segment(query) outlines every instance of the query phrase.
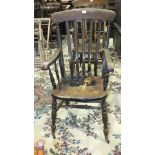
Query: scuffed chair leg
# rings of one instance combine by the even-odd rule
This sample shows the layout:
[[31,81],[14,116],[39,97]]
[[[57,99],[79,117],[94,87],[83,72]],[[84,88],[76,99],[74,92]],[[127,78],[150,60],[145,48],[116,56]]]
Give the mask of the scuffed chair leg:
[[56,111],[57,107],[57,103],[55,98],[53,96],[52,109],[52,115],[51,113],[52,117],[52,122],[51,129],[53,138],[55,139],[55,135],[56,125],[55,126],[56,117],[57,109]]
[[102,108],[102,118],[104,126],[104,127],[103,131],[105,136],[105,140],[107,143],[111,143],[110,142],[108,138],[109,131],[108,126],[108,119],[106,105],[106,100],[105,102],[106,97],[102,99],[102,104],[101,102],[102,106],[101,104]]

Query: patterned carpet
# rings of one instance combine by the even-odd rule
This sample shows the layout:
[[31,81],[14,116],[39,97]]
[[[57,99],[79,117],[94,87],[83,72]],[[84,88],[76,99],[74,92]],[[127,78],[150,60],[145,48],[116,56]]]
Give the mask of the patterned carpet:
[[[35,69],[35,75],[34,79],[35,87],[34,85],[35,90],[34,101],[35,105],[34,106],[34,131],[35,136],[34,138],[36,142],[39,139],[43,139],[45,142],[45,155],[121,155],[121,106],[120,101],[121,95],[121,86],[120,82],[121,78],[121,63],[119,58],[118,60],[116,53],[111,49],[111,57],[114,65],[115,71],[111,74],[110,78],[109,89],[109,95],[107,99],[108,107],[108,112],[109,126],[110,132],[109,134],[110,144],[105,143],[103,132],[103,126],[101,114],[101,109],[82,109],[68,108],[64,107],[60,108],[57,114],[56,127],[57,128],[56,133],[56,139],[54,140],[51,135],[51,130],[50,126],[51,122],[51,105],[52,99],[50,95],[51,93],[52,87],[49,79],[48,72],[39,69]],[[94,106],[98,105],[98,103],[93,103]],[[88,103],[88,105],[92,105],[92,103]],[[83,102],[78,104],[84,104]],[[72,104],[77,104],[76,102]]]

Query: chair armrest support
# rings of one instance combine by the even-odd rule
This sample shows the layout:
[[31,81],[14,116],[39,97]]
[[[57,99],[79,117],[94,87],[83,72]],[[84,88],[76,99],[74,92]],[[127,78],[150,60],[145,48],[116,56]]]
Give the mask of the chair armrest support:
[[59,58],[61,51],[60,49],[56,49],[53,53],[51,59],[42,63],[41,65],[41,69],[44,70],[48,70],[51,65],[56,62],[57,59]]

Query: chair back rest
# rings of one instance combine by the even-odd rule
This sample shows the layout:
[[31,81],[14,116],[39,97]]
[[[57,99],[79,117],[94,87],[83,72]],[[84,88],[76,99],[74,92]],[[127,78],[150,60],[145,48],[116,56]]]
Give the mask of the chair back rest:
[[[66,76],[65,75],[65,72],[63,52],[61,36],[60,31],[60,23],[65,22],[66,27],[68,52],[68,56],[70,72],[71,77],[74,75],[78,76],[82,73],[83,76],[88,70],[88,73],[92,71],[92,66],[91,64],[93,63],[94,71],[94,75],[97,76],[98,59],[100,46],[100,41],[102,40],[101,31],[101,26],[104,21],[108,22],[107,23],[107,31],[105,48],[108,48],[109,40],[110,24],[113,20],[115,16],[115,12],[110,10],[102,9],[86,8],[82,8],[80,9],[75,9],[59,12],[57,12],[51,15],[51,19],[56,25],[56,31],[57,35],[58,47],[61,51],[60,62],[60,68],[62,77]],[[95,47],[94,60],[93,62],[92,60],[92,39],[93,23],[97,21],[97,38]],[[82,39],[82,52],[81,50],[82,56],[82,64],[80,67],[79,62],[78,39],[78,29],[79,23],[81,23]],[[86,44],[85,31],[85,27],[86,19],[88,24],[89,22],[89,38],[87,56],[86,53]],[[74,33],[72,39],[72,36],[70,32],[70,26],[73,25]],[[102,59],[103,65],[106,62],[103,56],[103,61]],[[73,55],[73,53],[72,49],[76,50],[75,51],[75,55]],[[88,61],[87,66],[86,63],[86,57]],[[73,41],[74,39],[74,43],[73,45]]]

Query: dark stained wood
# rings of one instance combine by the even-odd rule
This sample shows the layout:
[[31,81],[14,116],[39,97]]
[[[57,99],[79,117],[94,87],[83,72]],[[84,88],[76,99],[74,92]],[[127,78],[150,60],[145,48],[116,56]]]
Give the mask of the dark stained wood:
[[[109,65],[107,61],[109,61],[110,57],[107,52],[108,44],[108,40],[106,43],[106,47],[100,47],[101,31],[101,26],[103,22],[112,21],[115,15],[113,11],[97,9],[89,9],[87,8],[85,13],[82,13],[83,9],[74,9],[70,11],[67,11],[59,13],[54,13],[51,18],[57,25],[57,34],[58,48],[60,52],[59,57],[55,56],[55,59],[50,64],[47,64],[52,84],[54,88],[52,92],[53,99],[52,108],[52,124],[51,128],[53,137],[55,138],[55,133],[56,125],[55,127],[56,112],[61,106],[63,104],[57,105],[57,100],[59,99],[66,102],[66,106],[69,106],[69,101],[89,102],[96,101],[94,102],[101,101],[102,114],[104,126],[104,131],[105,139],[107,143],[109,142],[108,137],[108,131],[106,106],[106,102],[105,100],[108,94],[107,88],[109,77]],[[70,74],[65,73],[62,44],[61,41],[61,36],[59,28],[59,24],[65,21],[66,25],[67,39],[68,50],[68,54]],[[56,76],[59,80],[58,71],[56,67],[56,60],[59,60],[60,69],[61,73],[61,78],[56,86],[55,80],[52,73],[49,66],[55,64],[55,68]],[[71,42],[71,38],[69,26],[69,22],[72,22],[74,27],[74,32],[73,36],[74,40],[74,55],[72,55]],[[98,66],[98,55],[100,52],[102,55],[102,74],[101,78],[97,73]],[[97,27],[97,39],[93,40],[93,23],[96,22],[98,26]],[[81,46],[79,42],[78,31],[78,26],[77,22],[81,24],[82,40]],[[88,41],[86,38],[85,34],[86,29],[85,24],[87,20],[89,23],[90,27]],[[86,61],[86,54],[88,54],[88,72],[87,72],[85,63]],[[95,62],[94,71],[94,75],[92,74],[91,65]],[[81,61],[82,59],[82,67],[79,63],[79,56],[82,56]],[[109,31],[108,29],[107,39],[109,39]],[[94,57],[92,59],[92,53]],[[78,74],[74,74],[75,71]],[[80,68],[82,70],[82,74],[81,72]],[[91,42],[94,41],[94,44]],[[75,61],[75,68],[74,66]]]
[[98,26],[97,40],[96,47],[95,57],[94,70],[94,75],[97,76],[97,69],[98,61],[98,57],[100,46],[100,41],[101,27],[101,21],[99,21]]
[[109,45],[109,41],[110,29],[110,22],[107,22],[107,30],[106,43],[106,47],[107,49]]
[[56,25],[56,32],[57,38],[58,46],[61,51],[59,59],[61,61],[59,61],[61,73],[62,77],[64,78],[65,75],[64,70],[64,66],[63,53],[62,45],[60,33],[60,28],[58,22]]
[[104,78],[105,71],[107,66],[107,61],[106,60],[105,53],[103,53],[102,58],[102,78]]
[[54,89],[56,89],[56,85],[55,80],[54,78],[51,70],[49,66],[49,74],[52,85]]
[[104,73],[104,86],[103,84],[104,90],[107,90],[107,88],[109,81],[109,72],[108,71]]
[[73,59],[71,48],[71,42],[70,37],[69,24],[67,20],[66,22],[66,26],[67,38],[68,52],[68,57],[69,61],[70,71],[71,76],[73,76],[73,63],[72,65],[73,61],[72,63]]
[[115,6],[114,4],[115,9],[114,9],[116,13],[116,18],[115,18],[117,23],[118,23],[119,26],[121,26],[121,0],[115,0]]
[[62,107],[76,108],[81,109],[101,109],[101,106],[95,107],[97,106],[93,107],[95,106],[82,105],[62,105]]
[[77,75],[79,75],[79,65],[78,61],[79,57],[78,52],[78,31],[77,33],[78,29],[78,26],[77,21],[74,21],[74,37],[75,45],[74,43],[75,47],[75,55],[76,69]]
[[[91,65],[93,61],[94,63],[96,51],[96,44],[94,43],[91,44],[91,50],[89,50],[88,43],[85,43],[85,54],[88,54],[88,56],[89,57],[85,58],[85,63],[88,63],[88,72],[91,72]],[[83,54],[82,53],[82,43],[79,43],[78,45],[79,55]],[[101,57],[101,59],[105,49],[103,47],[99,49],[99,54]],[[75,49],[73,49],[73,53],[75,53]],[[80,58],[79,62],[80,60],[80,64],[82,59]]]
[[109,143],[110,142],[108,138],[109,129],[108,128],[108,116],[107,115],[106,102],[104,97],[102,100],[101,106],[102,108],[102,118],[104,126],[103,132],[104,132],[106,142]]
[[51,129],[53,138],[55,138],[55,133],[56,127],[55,123],[57,112],[56,114],[57,110],[57,102],[55,98],[53,98],[52,105],[52,113],[51,114],[52,118],[52,122]]
[[55,67],[55,71],[58,82],[59,84],[60,81],[59,74],[57,66],[57,63],[56,62],[54,63]]
[[[96,41],[95,43],[90,41],[91,43],[92,44],[87,43],[86,41],[85,44],[85,54],[89,54],[90,55],[90,59],[93,57],[91,56],[94,56],[96,52]],[[78,45],[78,51],[80,55],[82,52],[82,42],[80,41]],[[102,44],[100,44],[99,54],[100,53],[104,51],[104,48]],[[93,63],[91,61],[91,60],[90,60],[89,64]],[[72,50],[75,52],[75,49]],[[89,46],[90,45],[90,48]]]
[[93,21],[91,18],[90,23],[90,27],[89,36],[89,40],[88,53],[88,72],[92,71],[91,70],[91,59],[92,45],[92,33],[93,25]]
[[84,76],[85,74],[85,20],[82,20],[82,70]]
[[52,19],[54,23],[62,22],[67,21],[79,20],[84,19],[94,19],[109,21],[113,21],[113,20],[115,16],[115,12],[111,10],[102,9],[90,8],[82,8],[80,9],[75,9],[64,11],[53,13],[51,16],[51,21]]
[[121,57],[121,26],[117,23],[113,23],[114,28],[113,29],[113,43],[116,51],[119,57]]
[[103,87],[104,85],[104,90],[108,89],[107,88],[107,87],[109,80],[109,72],[113,72],[114,70],[111,60],[110,55],[109,49],[105,48],[104,51],[103,55],[101,56],[103,56],[102,59],[102,76],[104,80],[104,84]]

